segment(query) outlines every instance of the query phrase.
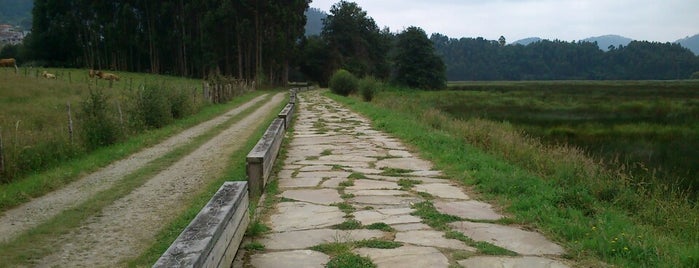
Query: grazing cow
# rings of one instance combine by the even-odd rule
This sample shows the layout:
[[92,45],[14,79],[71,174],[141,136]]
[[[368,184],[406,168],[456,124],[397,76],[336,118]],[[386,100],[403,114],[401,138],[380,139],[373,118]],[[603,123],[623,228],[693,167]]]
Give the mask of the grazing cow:
[[89,69],[89,73],[88,74],[90,78],[94,78],[95,77],[97,72],[100,72],[93,69]]
[[42,74],[42,76],[48,79],[56,79],[56,78],[55,74],[48,73],[47,71],[43,71]]
[[5,59],[0,59],[0,67],[16,67],[16,60],[13,58],[9,58]]
[[101,72],[103,71],[98,71],[94,74],[98,77],[105,80],[118,81],[119,81],[119,76],[116,75],[116,74]]

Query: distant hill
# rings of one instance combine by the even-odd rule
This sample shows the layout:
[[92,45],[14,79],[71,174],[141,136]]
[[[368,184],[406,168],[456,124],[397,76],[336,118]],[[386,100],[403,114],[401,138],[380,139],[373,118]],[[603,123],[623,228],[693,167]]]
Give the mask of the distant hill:
[[696,35],[677,40],[675,43],[678,43],[684,47],[685,47],[691,50],[695,55],[699,55],[699,34],[696,34]]
[[323,26],[322,20],[328,16],[328,14],[321,10],[316,8],[308,8],[305,13],[307,19],[305,27],[305,36],[318,35],[321,33]]
[[0,24],[8,24],[22,27],[24,29],[30,29],[32,22],[31,12],[33,7],[33,1],[23,0],[0,0]]
[[525,46],[531,43],[534,43],[542,40],[541,38],[537,37],[528,37],[530,38],[526,38],[522,39],[512,42],[512,44],[518,44],[525,45]]
[[599,48],[604,51],[608,51],[610,46],[612,45],[616,47],[620,45],[627,46],[633,39],[617,35],[602,35],[604,36],[593,37],[587,38],[580,41],[597,42]]

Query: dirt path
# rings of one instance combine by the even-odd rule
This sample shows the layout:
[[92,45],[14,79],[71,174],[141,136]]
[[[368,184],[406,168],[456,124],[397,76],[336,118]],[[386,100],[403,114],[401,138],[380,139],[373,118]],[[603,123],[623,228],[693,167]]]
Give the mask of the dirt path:
[[0,244],[9,241],[26,231],[33,228],[57,215],[63,211],[83,202],[95,194],[110,188],[114,183],[158,158],[163,156],[178,147],[188,143],[192,139],[206,132],[261,101],[268,95],[264,95],[255,98],[250,101],[215,118],[188,129],[158,144],[136,153],[122,160],[117,161],[62,188],[0,214]]
[[118,266],[127,260],[135,257],[148,247],[165,223],[172,220],[181,213],[193,196],[221,173],[226,166],[229,155],[242,146],[250,137],[256,128],[264,122],[260,119],[269,115],[286,98],[281,93],[276,95],[268,102],[251,114],[233,125],[151,179],[146,183],[102,210],[102,214],[89,217],[82,226],[59,238],[61,248],[54,254],[41,259],[37,264],[41,267],[111,267]]

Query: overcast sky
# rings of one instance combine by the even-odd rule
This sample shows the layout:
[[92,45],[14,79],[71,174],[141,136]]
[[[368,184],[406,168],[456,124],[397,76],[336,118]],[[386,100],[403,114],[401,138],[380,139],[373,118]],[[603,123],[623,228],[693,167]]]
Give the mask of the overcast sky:
[[[355,0],[376,22],[380,29],[387,25],[394,33],[410,26],[419,26],[429,34],[436,32],[455,38],[466,37],[482,37],[493,40],[502,35],[510,42],[529,37],[537,37],[569,41],[609,34],[616,34],[638,40],[669,42],[699,33],[699,0]],[[340,0],[313,0],[310,6],[329,12],[331,6]]]

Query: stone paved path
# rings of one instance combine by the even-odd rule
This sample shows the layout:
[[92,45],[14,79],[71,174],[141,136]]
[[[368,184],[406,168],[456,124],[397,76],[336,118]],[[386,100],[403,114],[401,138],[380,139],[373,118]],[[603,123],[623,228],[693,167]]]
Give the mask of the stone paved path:
[[[281,200],[265,223],[272,231],[256,241],[266,246],[264,250],[250,253],[246,263],[255,267],[324,267],[333,257],[309,248],[325,243],[348,242],[375,239],[399,242],[403,245],[392,249],[383,249],[353,246],[352,253],[367,257],[379,267],[511,267],[568,267],[560,259],[563,249],[537,233],[492,223],[502,217],[486,203],[471,200],[466,192],[456,184],[440,177],[441,173],[433,168],[432,164],[416,156],[396,139],[373,129],[369,121],[321,95],[316,91],[300,94],[297,120],[282,169],[278,174]],[[459,216],[463,220],[450,223],[449,227],[477,241],[483,241],[517,253],[518,256],[487,256],[462,241],[445,237],[445,232],[435,230],[423,223],[421,217],[410,215],[415,211],[413,205],[424,201],[428,199],[440,213]],[[350,230],[340,230],[336,225],[349,221],[366,226],[379,223],[387,224],[393,229],[386,231],[363,228]]]

